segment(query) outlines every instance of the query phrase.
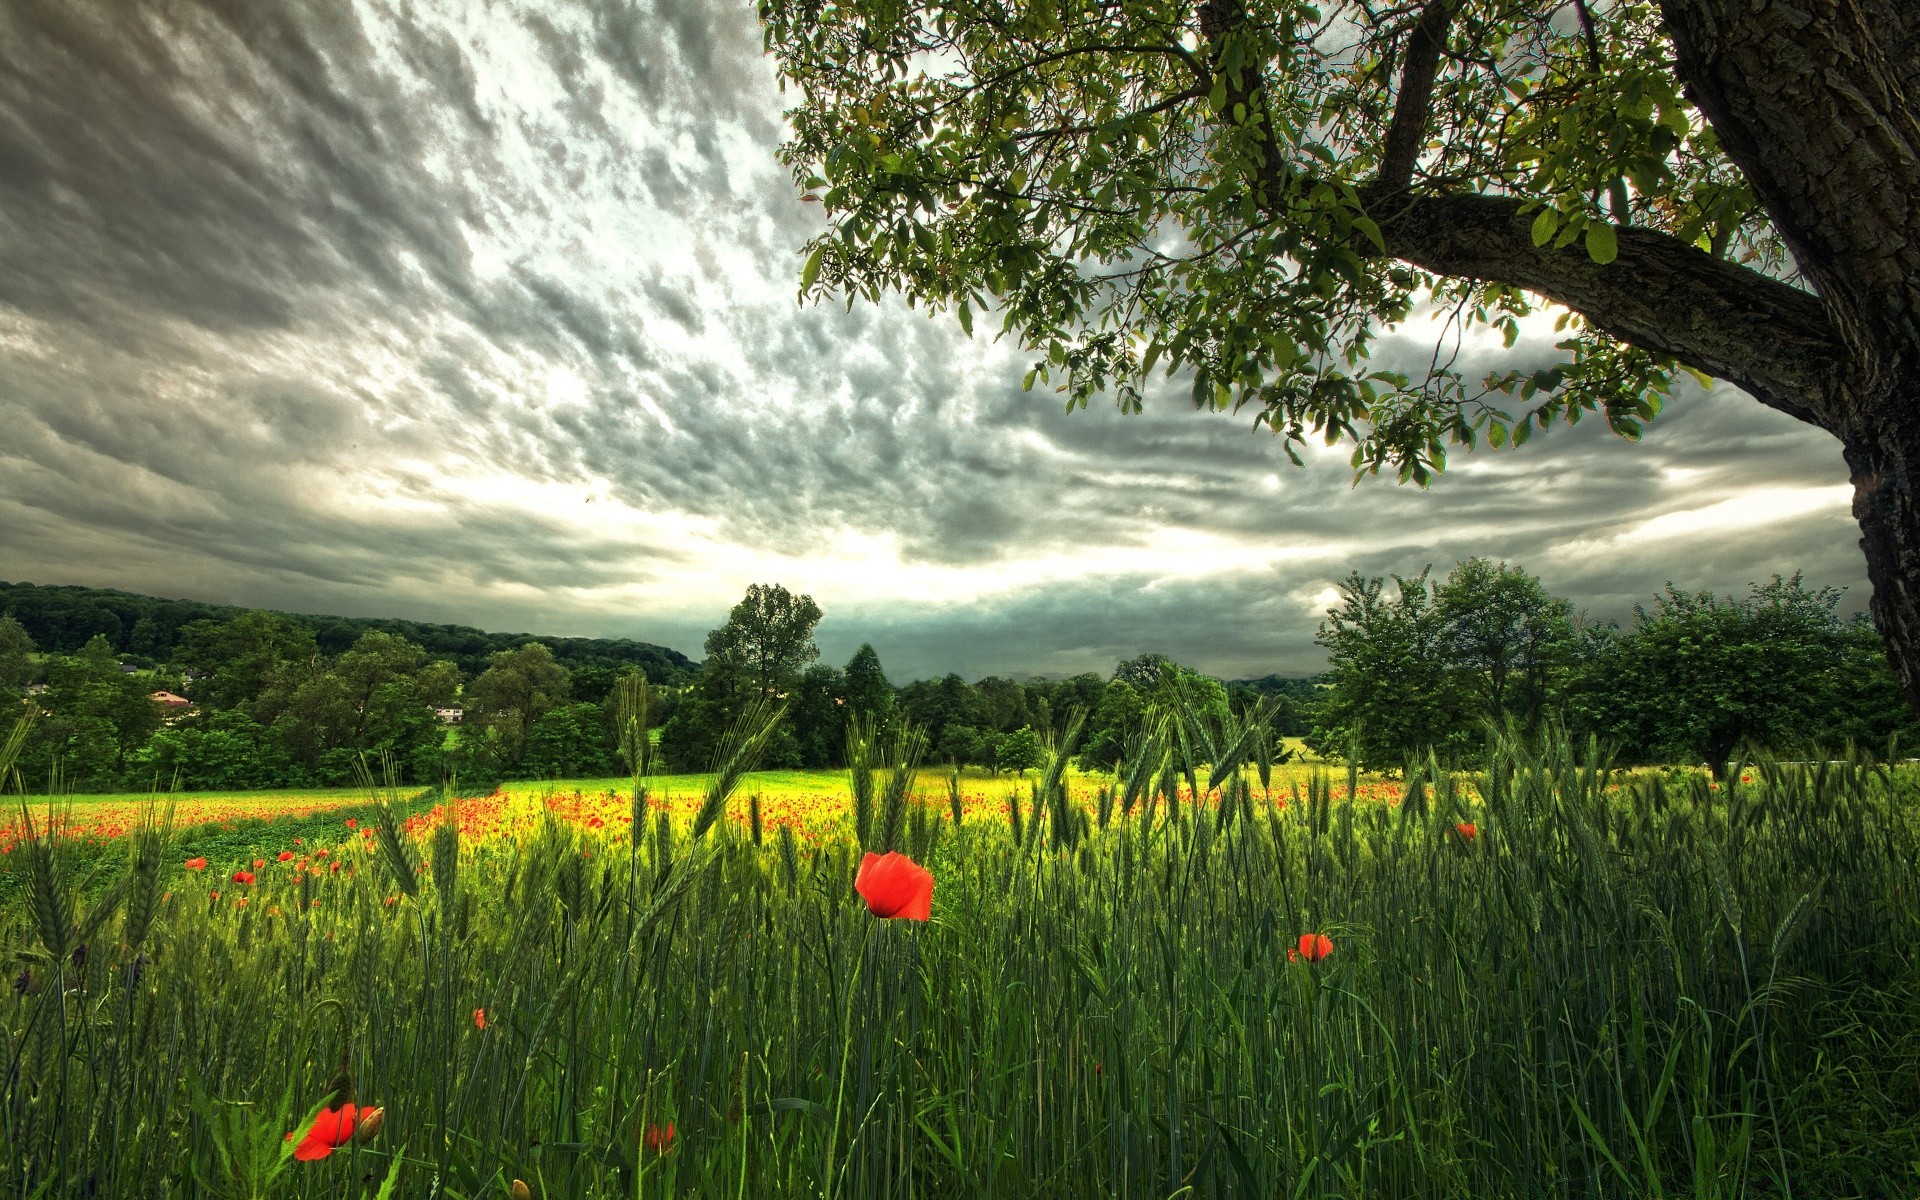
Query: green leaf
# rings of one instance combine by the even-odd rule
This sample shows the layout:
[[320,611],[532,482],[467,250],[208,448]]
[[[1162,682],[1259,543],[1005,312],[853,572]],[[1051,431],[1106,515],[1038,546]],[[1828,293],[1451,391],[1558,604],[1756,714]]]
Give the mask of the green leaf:
[[963,300],[958,307],[957,314],[963,330],[967,336],[971,337],[973,329],[972,316],[970,306]]
[[815,248],[806,261],[802,273],[800,287],[803,292],[812,287],[818,276],[821,269],[824,245]]
[[1531,234],[1533,244],[1536,248],[1544,246],[1553,236],[1559,224],[1559,215],[1555,208],[1544,206],[1532,223]]
[[1588,224],[1585,235],[1585,246],[1591,260],[1600,265],[1607,265],[1615,260],[1618,252],[1616,228],[1611,224],[1603,221],[1595,221]]
[[1361,231],[1381,253],[1385,253],[1386,249],[1381,231],[1375,222],[1365,215],[1355,215],[1352,219],[1353,226]]

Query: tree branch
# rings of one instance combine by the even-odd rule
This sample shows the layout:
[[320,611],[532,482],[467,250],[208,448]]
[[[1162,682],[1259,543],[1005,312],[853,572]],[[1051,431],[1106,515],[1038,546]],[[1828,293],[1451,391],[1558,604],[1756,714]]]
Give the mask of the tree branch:
[[[1893,64],[1881,39],[1911,37],[1920,24],[1912,0],[1840,0],[1802,10],[1781,2],[1759,7],[1747,0],[1662,0],[1661,8],[1687,94],[1708,118],[1724,150],[1745,175],[1806,277],[1822,297],[1852,365],[1855,396],[1870,402],[1888,391],[1920,357],[1920,161],[1920,103],[1899,82],[1920,72],[1911,62]],[[1889,29],[1869,28],[1872,11],[1885,10],[1894,19]]]
[[1595,264],[1579,245],[1563,248],[1535,247],[1519,199],[1473,195],[1431,197],[1401,194],[1383,200],[1370,197],[1368,212],[1379,224],[1389,255],[1435,273],[1514,285],[1578,312],[1599,330],[1650,352],[1667,355],[1696,370],[1736,384],[1770,407],[1838,434],[1842,421],[1843,348],[1820,299],[1741,266],[1720,260],[1670,235],[1626,226],[1618,229],[1618,257],[1608,265]]
[[1379,185],[1392,191],[1410,186],[1420,150],[1424,143],[1438,65],[1444,51],[1454,11],[1454,0],[1430,0],[1409,34],[1395,107],[1385,138],[1378,176]]

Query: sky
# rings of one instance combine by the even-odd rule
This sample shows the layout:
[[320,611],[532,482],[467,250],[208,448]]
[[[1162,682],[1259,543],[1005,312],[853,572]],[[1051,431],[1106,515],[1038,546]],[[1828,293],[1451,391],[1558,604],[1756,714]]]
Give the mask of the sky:
[[[79,584],[290,610],[459,622],[496,630],[641,638],[692,654],[749,583],[775,581],[818,600],[823,658],[837,664],[871,641],[893,678],[1100,671],[1149,650],[1227,677],[1313,673],[1325,662],[1313,634],[1341,578],[1446,568],[1475,553],[1524,565],[1596,619],[1624,618],[1666,584],[1728,592],[1795,570],[1863,608],[1868,591],[1838,443],[1723,386],[1682,388],[1637,446],[1590,420],[1507,452],[1458,455],[1431,489],[1353,478],[1343,449],[1312,454],[1302,468],[1244,418],[1193,411],[1178,380],[1135,417],[1098,404],[1069,416],[1050,392],[1023,393],[1018,349],[899,305],[799,305],[800,248],[822,225],[776,160],[786,106],[749,4],[718,0],[595,3],[17,0],[0,7],[0,579]],[[1409,369],[1426,361],[1435,331],[1419,319],[1387,335],[1375,359]]]

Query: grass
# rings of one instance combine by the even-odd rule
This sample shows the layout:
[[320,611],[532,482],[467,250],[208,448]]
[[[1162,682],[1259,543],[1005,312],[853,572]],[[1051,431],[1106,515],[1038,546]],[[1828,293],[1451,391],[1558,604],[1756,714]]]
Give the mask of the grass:
[[[750,776],[709,838],[653,811],[633,835],[618,789],[532,786],[395,821],[394,850],[332,822],[342,842],[263,869],[250,888],[185,872],[174,855],[129,869],[115,908],[77,897],[57,842],[21,843],[35,888],[0,912],[0,944],[18,948],[21,988],[1,994],[0,1195],[373,1196],[507,1197],[516,1178],[533,1197],[1121,1197],[1892,1196],[1920,1191],[1920,971],[1914,965],[1920,861],[1911,782],[1866,766],[1755,766],[1747,784],[1620,776],[1553,744],[1510,750],[1485,777],[1417,776],[1385,802],[1348,802],[1344,778],[1309,775],[1226,801],[1075,817],[1028,804],[1016,838],[1001,782],[966,779],[958,829],[931,774],[903,841],[937,876],[931,923],[877,921],[851,887],[859,850],[835,815],[845,778]],[[284,1142],[339,1080],[386,1114],[380,1134],[315,1163],[287,1163]],[[755,788],[823,806],[784,834],[743,816]],[[655,781],[679,813],[697,804],[698,779]],[[1290,961],[1301,934],[1326,934],[1334,949],[1322,962]]]

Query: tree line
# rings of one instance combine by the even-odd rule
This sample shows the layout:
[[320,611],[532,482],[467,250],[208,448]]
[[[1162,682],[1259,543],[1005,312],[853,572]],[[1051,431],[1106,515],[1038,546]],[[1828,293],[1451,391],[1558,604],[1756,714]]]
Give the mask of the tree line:
[[1625,761],[1722,765],[1748,745],[1788,754],[1837,750],[1851,742],[1884,751],[1895,738],[1912,744],[1915,724],[1872,624],[1839,614],[1840,590],[1809,587],[1798,574],[1753,585],[1744,597],[1668,588],[1624,622],[1591,621],[1522,567],[1470,557],[1439,579],[1429,570],[1412,577],[1347,577],[1317,636],[1330,655],[1306,744],[1322,754],[1353,757],[1368,767],[1395,767],[1431,749],[1454,761],[1483,752],[1488,727],[1511,723],[1530,730],[1550,719],[1603,742]]
[[[548,641],[470,631],[497,646],[477,661],[393,631],[418,625],[198,606],[214,615],[174,623],[194,605],[99,590],[12,585],[0,595],[0,694],[32,706],[38,717],[19,770],[31,784],[61,790],[233,789],[348,785],[363,757],[384,758],[411,784],[483,786],[505,778],[600,778],[622,771],[614,699],[621,679],[638,672],[651,682],[661,766],[692,773],[709,769],[726,732],[756,697],[781,704],[785,715],[762,760],[769,769],[844,766],[850,718],[863,713],[876,733],[907,722],[929,734],[928,750],[938,761],[1020,772],[1039,764],[1060,718],[1077,707],[1091,713],[1083,757],[1090,764],[1117,760],[1120,732],[1143,712],[1163,677],[1190,680],[1213,708],[1274,692],[1282,732],[1309,728],[1284,693],[1311,689],[1304,681],[1265,680],[1227,686],[1151,654],[1121,665],[1111,679],[1091,673],[1063,680],[948,677],[893,686],[872,646],[864,644],[842,669],[820,663],[813,635],[822,614],[812,598],[756,584],[706,641],[706,659],[697,670],[680,669],[684,656],[621,662],[626,642],[599,641],[595,653],[564,658]],[[192,706],[175,712],[150,697],[175,692]]]
[[[13,616],[43,652],[72,656],[98,635],[123,661],[146,669],[172,663],[190,628],[202,622],[223,622],[262,610],[140,595],[110,589],[0,582],[0,616]],[[469,678],[486,671],[491,655],[539,639],[559,663],[574,671],[587,668],[616,673],[638,668],[655,684],[677,684],[692,676],[697,666],[684,655],[666,647],[628,639],[552,637],[488,632],[465,626],[394,619],[275,613],[309,629],[317,652],[332,657],[348,651],[366,632],[377,631],[399,637],[421,648],[433,659],[450,661]]]
[[[855,723],[871,735],[909,724],[923,735],[926,761],[1019,772],[1038,766],[1072,714],[1083,717],[1075,750],[1084,769],[1108,769],[1123,756],[1123,735],[1175,696],[1213,722],[1265,702],[1273,735],[1299,738],[1320,755],[1390,769],[1432,750],[1452,762],[1481,754],[1489,727],[1557,722],[1603,741],[1628,762],[1724,762],[1747,744],[1790,753],[1860,743],[1882,749],[1917,732],[1870,624],[1838,614],[1840,592],[1778,577],[1740,597],[1667,590],[1623,623],[1592,621],[1523,568],[1473,557],[1438,577],[1348,577],[1318,630],[1329,670],[1313,679],[1216,680],[1155,653],[1063,680],[948,676],[894,686],[871,644],[840,668],[818,661],[819,605],[778,585],[754,585],[707,639],[697,671],[618,661],[620,642],[594,660],[568,662],[546,642],[508,634],[476,667],[371,622],[343,646],[323,639],[339,620],[254,610],[185,622],[168,635],[165,660],[131,653],[101,629],[73,647],[74,623],[59,624],[49,646],[17,615],[0,616],[0,691],[31,704],[40,715],[20,768],[30,781],[76,790],[343,786],[363,756],[385,757],[408,783],[480,786],[505,778],[598,778],[622,772],[613,699],[622,677],[643,673],[653,685],[658,764],[679,772],[708,770],[733,726],[756,704],[777,704],[783,715],[760,760],[766,768],[843,767]],[[148,698],[161,689],[185,696],[193,707],[174,713]],[[28,611],[44,636],[65,598]],[[143,619],[109,609],[128,638]]]

